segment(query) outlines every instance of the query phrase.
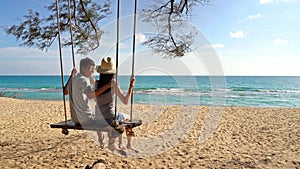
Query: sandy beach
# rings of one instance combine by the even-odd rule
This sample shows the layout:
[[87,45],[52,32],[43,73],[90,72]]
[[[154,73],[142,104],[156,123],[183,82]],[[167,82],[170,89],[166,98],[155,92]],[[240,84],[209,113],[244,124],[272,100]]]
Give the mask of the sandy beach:
[[[231,107],[218,108],[199,106],[172,106],[134,105],[134,118],[143,119],[143,125],[134,129],[136,136],[133,143],[140,153],[128,151],[127,157],[113,153],[107,149],[107,143],[104,149],[100,148],[94,138],[95,133],[76,130],[69,130],[69,135],[63,135],[60,129],[51,129],[50,124],[64,120],[63,103],[56,101],[44,101],[22,100],[7,98],[0,98],[0,136],[0,168],[84,168],[98,161],[101,162],[93,167],[106,168],[206,168],[259,168],[263,169],[270,168],[284,168],[293,169],[300,168],[300,109],[290,108],[265,108]],[[129,106],[119,107],[119,111],[129,113]],[[126,145],[126,138],[124,133],[124,145]]]

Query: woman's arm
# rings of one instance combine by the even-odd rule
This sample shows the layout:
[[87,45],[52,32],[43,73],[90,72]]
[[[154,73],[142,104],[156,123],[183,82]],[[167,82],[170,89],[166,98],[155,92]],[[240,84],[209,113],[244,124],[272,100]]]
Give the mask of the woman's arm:
[[118,96],[119,98],[122,102],[123,103],[127,105],[129,100],[130,99],[133,92],[133,88],[135,83],[135,77],[133,76],[131,76],[130,85],[127,93],[125,97],[121,89],[120,88],[119,84],[118,87]]

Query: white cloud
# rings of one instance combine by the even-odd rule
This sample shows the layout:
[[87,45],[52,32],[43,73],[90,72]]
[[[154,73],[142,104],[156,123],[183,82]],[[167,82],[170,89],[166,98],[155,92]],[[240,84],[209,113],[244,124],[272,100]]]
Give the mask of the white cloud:
[[299,65],[300,61],[300,57],[298,57],[298,53],[293,51],[289,51],[287,55],[285,49],[281,51],[283,52],[268,50],[266,52],[243,50],[234,50],[228,51],[218,52],[218,56],[222,64],[225,75],[245,75],[256,76],[254,75],[263,76],[300,76]]
[[297,0],[275,0],[275,2],[284,2],[284,3],[296,1]]
[[272,3],[275,1],[273,0],[259,0],[259,4],[263,4]]
[[262,17],[262,15],[260,14],[255,14],[257,15],[252,15],[248,16],[248,19],[254,19]]
[[[3,60],[31,60],[33,59],[42,60],[57,59],[58,57],[58,50],[50,50],[50,48],[47,52],[39,50],[38,48],[34,48],[16,47],[6,47],[4,48],[0,48],[0,59]],[[61,50],[64,52],[68,50]]]
[[281,2],[286,3],[295,1],[297,0],[259,0],[259,4],[264,4],[277,2]]
[[222,44],[213,44],[212,47],[217,48],[224,48],[224,45]]
[[218,48],[224,48],[224,45],[219,43],[217,44],[205,44],[201,47],[204,49]]
[[240,30],[239,31],[233,32],[229,32],[231,38],[245,38],[246,37],[246,33]]
[[142,43],[146,41],[147,39],[145,35],[141,33],[137,33],[139,34],[136,34],[136,40],[138,43]]
[[124,49],[128,48],[128,45],[125,43],[121,43],[123,42],[119,43],[119,47],[120,49]]
[[288,44],[288,40],[283,40],[285,39],[276,38],[278,39],[273,40],[273,44],[276,45],[284,45]]

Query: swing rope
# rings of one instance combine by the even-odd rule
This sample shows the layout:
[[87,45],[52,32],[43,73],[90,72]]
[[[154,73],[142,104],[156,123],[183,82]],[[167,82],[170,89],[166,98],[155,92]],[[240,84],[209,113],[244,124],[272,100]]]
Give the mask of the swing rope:
[[115,79],[116,78],[115,95],[115,113],[114,120],[117,121],[117,102],[118,80],[118,60],[119,54],[118,56],[119,52],[119,38],[120,16],[120,0],[118,0],[117,7],[117,28],[116,45],[116,75]]
[[[134,9],[134,18],[133,33],[133,43],[132,47],[133,45],[132,52],[132,76],[134,76],[134,69],[135,65],[134,67],[135,59],[135,48],[136,32],[136,21],[137,5],[137,0],[135,0]],[[132,121],[132,119],[133,111],[132,113],[133,107],[133,94],[132,92],[131,99],[130,114],[130,121]]]
[[73,68],[75,68],[75,61],[74,46],[72,28],[72,17],[70,7],[71,9],[71,4],[70,0],[68,0],[68,7],[69,19],[70,31],[71,45],[72,49],[70,50],[72,50],[72,54]]
[[[57,34],[58,38],[59,51],[60,59],[60,68],[61,74],[62,90],[64,87],[64,74],[63,70],[62,53],[61,39],[60,30],[60,17],[59,13],[58,0],[56,0],[56,4],[57,20],[57,26],[58,30]],[[65,122],[66,127],[67,125],[67,121],[66,104],[66,99],[64,93],[63,95],[63,104],[64,108]]]
[[[70,56],[72,56],[73,70],[75,67],[75,61],[74,46],[73,37],[72,22],[71,6],[71,2],[72,1],[68,0],[68,6],[69,22],[69,28],[70,26],[69,30],[70,34],[71,48],[72,55]],[[72,103],[69,105],[74,105],[73,97],[72,92],[73,87],[72,86],[72,78],[70,81],[71,84],[69,88],[70,92],[69,90],[69,101]],[[73,71],[72,69],[72,75],[70,76],[73,76]],[[67,83],[69,83],[68,81]],[[75,7],[75,4],[74,5]]]

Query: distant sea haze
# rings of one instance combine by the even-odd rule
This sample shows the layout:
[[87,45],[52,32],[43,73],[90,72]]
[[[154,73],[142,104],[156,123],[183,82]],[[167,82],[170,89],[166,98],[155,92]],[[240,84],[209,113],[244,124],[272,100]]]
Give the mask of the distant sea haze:
[[[300,108],[300,77],[296,76],[224,76],[213,77],[207,76],[136,76],[136,83],[134,89],[134,103],[168,105],[193,105],[226,106],[238,106],[261,107],[281,107]],[[22,99],[51,100],[62,100],[62,84],[60,76],[0,76],[0,92],[8,96],[18,94],[17,98]],[[120,76],[118,80],[125,93],[129,85],[129,76]],[[67,81],[67,76],[63,78]],[[98,79],[97,75],[95,78]]]

